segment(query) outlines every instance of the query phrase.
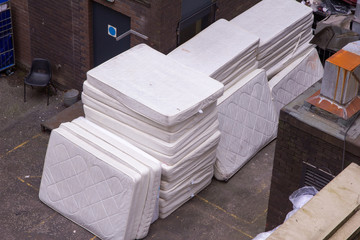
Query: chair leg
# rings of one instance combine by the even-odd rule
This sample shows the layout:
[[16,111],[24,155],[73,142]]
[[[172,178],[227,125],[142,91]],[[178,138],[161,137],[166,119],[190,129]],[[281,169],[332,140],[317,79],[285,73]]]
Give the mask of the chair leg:
[[26,84],[24,82],[24,102],[26,102]]
[[57,89],[53,83],[51,81],[50,85],[51,84],[55,91],[55,95],[57,95]]
[[50,84],[47,85],[47,92],[48,92],[47,96],[48,94],[47,99],[47,107],[49,105],[49,101],[50,91]]

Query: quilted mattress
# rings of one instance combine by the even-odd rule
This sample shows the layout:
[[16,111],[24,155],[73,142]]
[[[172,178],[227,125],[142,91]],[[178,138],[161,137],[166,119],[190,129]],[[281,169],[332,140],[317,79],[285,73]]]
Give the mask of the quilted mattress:
[[45,160],[39,195],[40,200],[69,219],[90,231],[102,239],[130,239],[136,237],[136,227],[134,223],[138,215],[139,211],[136,207],[144,196],[147,184],[139,173],[110,157],[78,138],[63,129],[54,129],[51,134]]
[[312,9],[294,0],[262,0],[262,1],[236,17],[230,21],[259,37],[260,38],[259,49],[259,53],[280,41],[284,37],[292,30],[307,23],[312,21],[313,17]]
[[174,165],[197,147],[208,138],[214,134],[218,128],[219,122],[218,123],[216,111],[210,120],[210,124],[207,124],[196,129],[196,134],[192,135],[188,138],[182,138],[174,143],[167,143],[142,132],[134,128],[132,128],[114,119],[84,105],[84,111],[87,119],[108,130],[120,136],[132,144],[146,152],[167,165]]
[[[133,157],[145,165],[151,167],[151,172],[154,176],[154,182],[149,183],[154,185],[151,188],[155,187],[155,191],[158,192],[160,184],[161,174],[161,164],[158,160],[126,141],[122,138],[117,135],[112,133],[90,121],[82,117],[73,120],[72,123],[77,126],[89,132],[90,132],[98,138],[104,141],[114,147]],[[158,197],[157,197],[154,211],[153,216],[151,222],[153,222],[157,219],[159,215],[158,202]],[[152,201],[147,204],[153,207],[153,198]],[[152,210],[147,206],[145,206],[145,209]],[[158,196],[158,193],[155,194]],[[154,195],[151,196],[154,197]]]
[[[137,171],[139,171],[143,168],[147,168],[150,173],[149,184],[148,182],[150,192],[147,194],[141,221],[137,238],[141,238],[146,236],[151,222],[154,215],[155,203],[157,199],[160,182],[161,170],[160,162],[149,155],[136,148],[117,136],[112,135],[104,130],[101,131],[99,127],[95,127],[86,120],[84,119],[78,119],[77,124],[71,123],[64,123],[59,127],[66,129],[74,135],[87,142],[94,147],[116,159],[120,156],[125,156],[121,159],[127,159],[127,162],[123,161],[123,164],[127,165]],[[101,135],[101,138],[97,135]],[[159,215],[156,212],[155,215]],[[140,208],[141,205],[137,206]],[[83,128],[79,126],[80,124]]]
[[317,52],[315,48],[311,48],[304,56],[299,58],[292,63],[287,67],[272,78],[269,82],[275,109],[278,116],[281,108],[289,103],[316,82],[320,80],[323,76],[324,71],[320,60]]
[[248,71],[255,63],[259,38],[251,33],[235,25],[224,19],[220,19],[205,29],[194,37],[177,48],[168,54],[168,56],[181,63],[199,71],[225,84],[229,83],[231,79],[230,75],[240,74]]
[[[146,236],[154,211],[157,191],[157,187],[154,183],[155,178],[153,173],[153,169],[149,166],[141,163],[137,161],[131,156],[109,145],[87,131],[80,128],[70,123],[62,123],[59,128],[64,129],[69,132],[73,135],[84,141],[92,146],[98,150],[101,151],[116,160],[131,168],[139,173],[142,177],[146,183],[144,193],[138,196],[139,197],[138,206],[137,204],[138,211],[136,215],[133,231],[138,232],[136,236]],[[149,210],[144,208],[144,206],[148,206]],[[148,188],[151,184],[151,189]],[[150,193],[147,191],[151,191]]]
[[232,176],[263,147],[276,137],[277,123],[275,108],[271,99],[271,94],[266,75],[264,70],[259,69],[254,71],[226,91],[222,97],[218,100],[218,108],[219,128],[221,132],[221,137],[217,152],[217,160],[215,164],[215,177],[219,180],[227,180]]
[[127,108],[151,120],[166,126],[172,126],[187,119],[217,100],[223,94],[223,84],[207,76],[181,64],[144,44],[140,44],[96,67],[87,73],[87,80],[91,85],[120,102]]
[[[216,107],[216,103],[213,103],[204,109],[201,114],[197,114],[187,120],[185,125],[182,128],[175,132],[169,132],[160,128],[158,128],[148,123],[128,115],[94,99],[83,93],[82,96],[82,101],[84,105],[95,110],[115,119],[132,128],[135,128],[140,131],[150,135],[166,142],[171,143],[178,141],[181,137],[185,138],[189,135],[192,135],[194,131],[194,126],[200,127],[210,118],[214,118]],[[87,114],[91,114],[93,112],[86,112]]]

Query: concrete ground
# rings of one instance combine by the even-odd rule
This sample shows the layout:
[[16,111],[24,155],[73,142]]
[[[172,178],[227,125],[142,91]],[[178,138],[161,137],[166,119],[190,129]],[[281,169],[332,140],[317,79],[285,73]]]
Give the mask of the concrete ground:
[[[58,91],[57,95],[50,96],[50,106],[46,106],[46,94],[43,90],[28,88],[27,102],[23,103],[23,87],[22,83],[25,73],[18,70],[13,76],[0,76],[0,233],[1,239],[79,239],[93,240],[98,238],[91,233],[73,223],[48,207],[39,200],[38,196],[43,164],[50,133],[41,131],[40,123],[54,116],[65,108],[62,103],[62,92]],[[167,218],[157,221],[151,225],[149,233],[145,239],[208,239],[233,239],[246,240],[251,239],[260,232],[264,231],[266,218],[275,141],[273,141],[259,153],[233,177],[226,183],[214,180],[206,189],[185,204]]]

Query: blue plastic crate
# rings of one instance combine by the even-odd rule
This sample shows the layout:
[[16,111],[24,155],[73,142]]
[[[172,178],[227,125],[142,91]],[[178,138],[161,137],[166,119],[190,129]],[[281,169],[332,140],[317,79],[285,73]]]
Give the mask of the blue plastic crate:
[[[0,71],[2,71],[11,67],[15,65],[15,58],[13,40],[12,23],[11,16],[10,5],[9,1],[0,0],[0,54]],[[1,8],[3,6],[7,7],[6,8],[5,10]]]

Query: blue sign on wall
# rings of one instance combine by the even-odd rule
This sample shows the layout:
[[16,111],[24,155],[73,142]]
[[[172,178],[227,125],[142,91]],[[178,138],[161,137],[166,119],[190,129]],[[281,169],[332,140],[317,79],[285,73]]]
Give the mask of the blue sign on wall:
[[117,30],[114,26],[110,25],[108,25],[108,35],[109,35],[116,38],[117,36]]

